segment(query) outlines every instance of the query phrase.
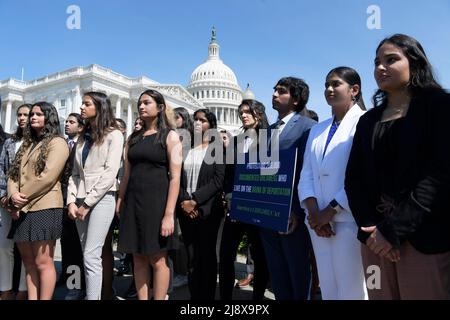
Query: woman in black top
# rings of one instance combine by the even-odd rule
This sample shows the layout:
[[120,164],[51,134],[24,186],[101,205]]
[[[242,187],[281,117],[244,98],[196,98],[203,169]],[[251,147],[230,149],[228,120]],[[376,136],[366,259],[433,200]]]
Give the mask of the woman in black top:
[[[358,239],[366,245],[362,247],[362,255],[370,299],[449,299],[448,276],[450,272],[450,221],[448,197],[450,193],[450,153],[447,125],[450,114],[450,97],[434,79],[431,66],[421,45],[414,39],[405,35],[397,34],[382,41],[376,50],[375,67],[374,73],[379,89],[374,96],[375,107],[360,118],[355,135],[347,170],[345,187],[352,212],[359,227]],[[374,265],[380,267],[379,282],[372,276]]]
[[184,242],[188,253],[188,284],[192,300],[214,300],[217,277],[216,243],[220,223],[223,216],[222,193],[225,168],[223,156],[223,145],[217,130],[217,121],[215,115],[207,109],[199,109],[194,114],[194,145],[185,158],[183,164],[177,210],[177,216],[179,220]]
[[[233,220],[231,220],[229,214],[225,218],[222,236],[220,252],[219,277],[220,281],[220,295],[222,300],[231,300],[235,279],[235,273],[234,262],[239,244],[245,233],[249,241],[251,257],[254,261],[254,273],[253,300],[262,300],[269,278],[266,260],[259,233],[259,229],[257,226]],[[244,132],[239,136],[234,138],[234,143],[229,147],[234,149],[234,163],[227,164],[226,169],[224,190],[229,200],[233,190],[235,166],[243,154],[247,163],[249,159],[249,153],[258,153],[258,134],[260,129],[267,129],[268,123],[264,105],[256,100],[243,100],[241,104],[238,108],[239,115],[243,125]]]

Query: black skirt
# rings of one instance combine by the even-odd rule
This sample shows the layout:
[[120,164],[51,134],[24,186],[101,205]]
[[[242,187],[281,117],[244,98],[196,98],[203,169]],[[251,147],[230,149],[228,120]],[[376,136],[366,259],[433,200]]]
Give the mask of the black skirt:
[[55,240],[61,237],[62,232],[63,208],[54,208],[52,209],[47,209],[25,213],[21,212],[18,220],[13,220],[12,222],[11,229],[7,238],[12,239],[16,242],[27,242],[40,241]]

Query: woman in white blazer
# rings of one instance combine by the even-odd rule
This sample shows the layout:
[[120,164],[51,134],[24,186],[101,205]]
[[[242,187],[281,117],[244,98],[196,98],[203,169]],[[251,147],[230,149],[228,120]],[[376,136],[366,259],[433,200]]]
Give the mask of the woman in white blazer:
[[81,116],[85,121],[85,126],[77,143],[72,173],[69,180],[67,200],[69,217],[76,220],[77,229],[80,237],[83,254],[86,283],[86,300],[100,300],[102,285],[102,248],[115,213],[115,193],[118,189],[116,176],[120,167],[124,138],[117,125],[110,101],[105,94],[98,92],[89,92],[84,94],[81,109]]
[[326,77],[325,90],[325,95],[327,102],[332,108],[333,117],[318,124],[311,129],[304,155],[304,160],[298,188],[301,205],[306,211],[310,234],[316,259],[322,296],[323,300],[360,299],[366,299],[366,294],[363,269],[361,260],[360,245],[356,237],[358,228],[350,211],[344,187],[345,172],[357,123],[365,108],[361,91],[361,81],[358,74],[354,69],[347,67],[339,67],[330,71]]

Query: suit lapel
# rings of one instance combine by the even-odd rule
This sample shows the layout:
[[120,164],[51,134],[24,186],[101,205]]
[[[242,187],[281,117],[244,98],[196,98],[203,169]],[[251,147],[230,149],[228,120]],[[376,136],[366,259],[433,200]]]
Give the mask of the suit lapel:
[[295,113],[293,117],[286,123],[284,128],[279,137],[279,140],[282,141],[287,138],[288,135],[291,130],[296,124],[296,123],[299,119],[299,114],[297,113]]
[[[343,141],[347,140],[351,130],[352,130],[354,123],[354,117],[358,116],[362,111],[356,103],[346,114],[342,120],[330,142],[323,158],[324,161],[327,156],[337,145]],[[329,129],[326,133],[327,137],[328,136]]]
[[[205,171],[206,171],[208,167],[208,163],[207,165],[204,159],[203,159],[199,172],[197,180],[197,184],[196,189],[199,189],[201,184],[201,180],[204,175],[206,174]],[[208,153],[209,155],[211,144],[209,144],[206,151],[205,156],[206,157]],[[214,156],[213,154],[212,156]]]
[[314,149],[315,150],[315,154],[317,161],[321,166],[321,164],[324,158],[324,151],[328,134],[330,130],[333,118],[329,118],[331,119],[325,120],[327,124],[324,124],[326,127],[318,137],[316,140],[316,145]]

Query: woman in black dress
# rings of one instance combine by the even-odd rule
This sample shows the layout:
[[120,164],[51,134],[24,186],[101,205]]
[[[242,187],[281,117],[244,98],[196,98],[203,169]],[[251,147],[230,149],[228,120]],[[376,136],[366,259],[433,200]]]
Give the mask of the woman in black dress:
[[[150,276],[150,267],[153,267],[153,296],[155,300],[164,300],[169,286],[170,270],[167,264],[167,251],[173,249],[177,246],[174,236],[175,207],[179,189],[182,157],[181,145],[178,134],[170,127],[166,112],[166,106],[164,98],[160,93],[154,90],[146,90],[140,97],[138,101],[139,115],[144,124],[142,129],[132,134],[127,144],[125,154],[125,172],[121,182],[116,212],[121,212],[120,227],[119,251],[133,254],[134,264],[134,275],[138,298],[142,300],[149,300]],[[124,202],[123,210],[120,210],[122,202]]]

